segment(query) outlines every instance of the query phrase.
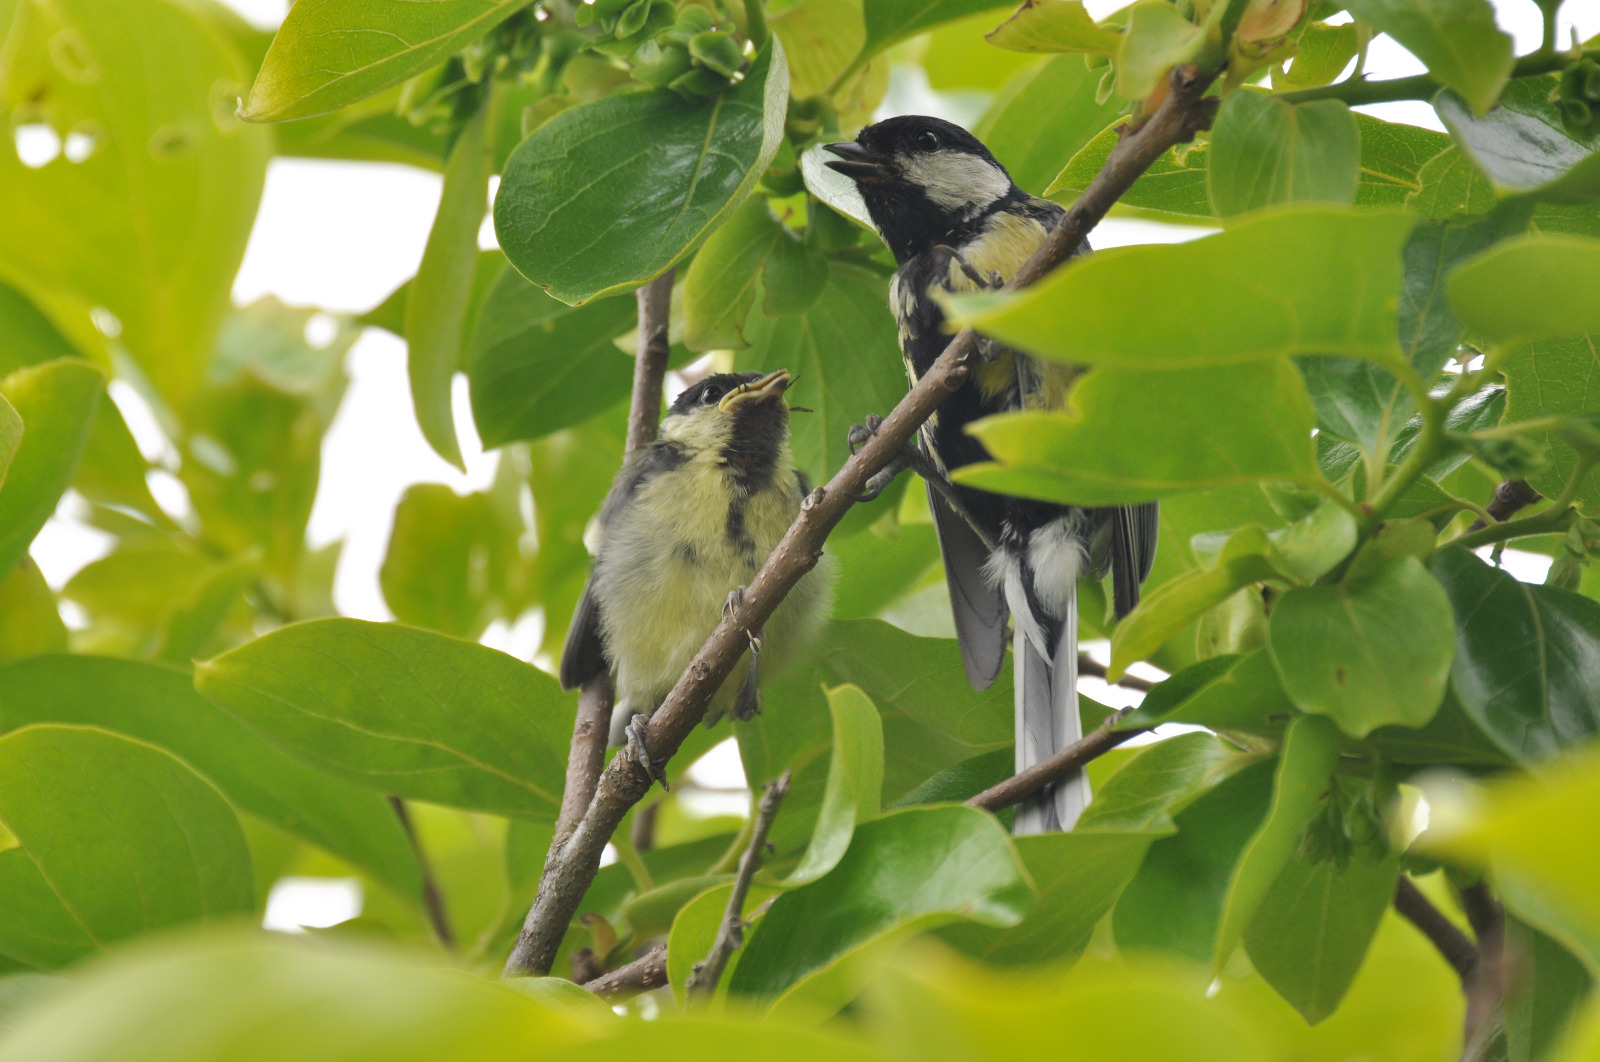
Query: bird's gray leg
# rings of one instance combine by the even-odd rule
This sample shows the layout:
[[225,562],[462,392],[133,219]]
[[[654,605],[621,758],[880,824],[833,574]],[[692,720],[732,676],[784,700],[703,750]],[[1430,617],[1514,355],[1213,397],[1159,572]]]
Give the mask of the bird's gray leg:
[[[735,696],[731,711],[735,720],[743,722],[752,719],[761,709],[759,678],[759,663],[764,644],[764,628],[745,628],[749,646],[749,662],[746,676]],[[742,605],[746,588],[740,585],[730,593],[723,607],[724,615],[736,615]]]
[[628,753],[643,769],[649,778],[660,782],[664,790],[671,790],[664,770],[659,770],[652,762],[647,750],[644,738],[644,728],[648,723],[648,716],[640,714],[634,716],[626,728]]

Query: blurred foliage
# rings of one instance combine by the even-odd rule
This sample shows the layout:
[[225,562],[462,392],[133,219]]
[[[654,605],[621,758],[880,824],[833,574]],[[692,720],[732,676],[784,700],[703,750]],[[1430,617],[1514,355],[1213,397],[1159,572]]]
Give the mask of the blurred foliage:
[[[1506,907],[1505,961],[1480,1058],[1578,1062],[1599,1045],[1600,569],[1600,396],[1600,56],[1554,39],[1518,58],[1485,0],[1142,0],[1100,21],[1072,0],[595,0],[301,3],[269,34],[210,0],[0,0],[0,203],[0,892],[0,1059],[713,1058],[1071,1058],[1428,1062],[1459,1057],[1465,1001],[1453,971],[1390,903],[1402,874],[1461,925],[1480,878]],[[828,544],[840,571],[833,619],[809,655],[768,680],[762,716],[695,734],[613,839],[620,858],[594,876],[561,953],[609,970],[666,940],[670,986],[616,1014],[567,979],[492,981],[532,899],[559,807],[576,704],[546,672],[587,574],[586,534],[622,455],[640,284],[674,267],[671,367],[797,372],[796,462],[820,483],[846,459],[846,430],[904,393],[886,297],[892,261],[814,153],[867,123],[895,78],[927,78],[1029,191],[1069,202],[1098,174],[1126,124],[1158,106],[1176,62],[1220,75],[1214,128],[1156,160],[1117,210],[1221,232],[1085,257],[1024,292],[958,299],[962,318],[1038,356],[1088,366],[1067,408],[995,417],[975,429],[995,458],[962,478],[1001,491],[1079,505],[1162,499],[1161,547],[1141,608],[1117,624],[1085,583],[1082,637],[1110,638],[1112,678],[1144,660],[1168,672],[1123,724],[1203,727],[1113,752],[1089,767],[1097,798],[1073,832],[1012,840],[1001,816],[954,805],[1011,773],[1011,679],[973,692],[950,632],[937,544],[920,484],[855,511]],[[362,318],[229,296],[272,156],[399,162],[443,173],[443,195],[417,275]],[[412,408],[430,445],[460,464],[451,388],[464,373],[477,432],[499,461],[485,490],[416,483],[397,504],[378,582],[396,624],[338,617],[332,590],[342,544],[307,542],[324,441],[345,397],[347,354],[367,326],[407,339]],[[751,783],[794,779],[745,910],[750,927],[710,1006],[689,1008],[682,985],[717,931],[747,819],[707,813],[690,763],[731,735]],[[1377,32],[1416,55],[1446,134],[1350,110],[1385,89],[1358,76]],[[251,931],[274,888],[290,877],[355,879],[362,915],[299,939]],[[53,513],[104,532],[106,553],[53,587],[28,550]],[[543,621],[534,663],[474,643],[494,627]],[[1492,552],[1507,544],[1555,557],[1546,586],[1514,580]],[[1527,480],[1544,498],[1483,526],[1502,480]],[[493,175],[499,252],[476,246]]]

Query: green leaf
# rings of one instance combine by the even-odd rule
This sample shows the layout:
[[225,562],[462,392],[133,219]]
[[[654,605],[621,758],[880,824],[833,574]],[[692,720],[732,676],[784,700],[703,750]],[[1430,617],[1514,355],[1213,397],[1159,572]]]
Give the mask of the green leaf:
[[1327,719],[1309,714],[1291,721],[1280,753],[1270,809],[1233,868],[1217,931],[1213,962],[1218,969],[1226,962],[1269,893],[1274,882],[1290,860],[1305,828],[1325,794],[1326,784],[1338,760],[1343,740],[1337,728]]
[[1295,40],[1295,53],[1291,63],[1281,75],[1275,70],[1272,76],[1273,88],[1278,89],[1319,87],[1334,82],[1360,50],[1361,40],[1354,22],[1332,25],[1322,22],[1312,22],[1304,26]]
[[774,157],[782,136],[789,82],[783,48],[775,42],[759,55],[741,82],[714,99],[691,103],[669,90],[615,94],[562,111],[521,143],[506,163],[494,210],[497,235],[507,257],[529,280],[569,305],[637,286],[663,272],[713,231],[743,202]]
[[1506,1038],[1509,1062],[1535,1062],[1550,1057],[1563,1040],[1595,982],[1584,964],[1557,941],[1513,916],[1506,919],[1507,946],[1520,956],[1521,972],[1506,989]]
[[1024,915],[1033,891],[1011,842],[992,815],[969,807],[943,807],[900,810],[859,826],[843,859],[827,876],[779,896],[750,933],[739,965],[729,983],[729,996],[793,1006],[840,1007],[860,989],[862,972],[850,961],[853,952],[892,935],[961,918],[989,925],[1013,925]]
[[1271,886],[1243,934],[1244,945],[1256,970],[1312,1025],[1324,1020],[1337,1009],[1360,971],[1373,938],[1393,898],[1400,858],[1398,852],[1378,862],[1356,856],[1342,870],[1329,862],[1313,862],[1302,856],[1291,859]]
[[[954,298],[962,322],[1031,352],[1071,363],[1136,368],[1226,366],[1296,354],[1345,354],[1383,362],[1397,359],[1395,304],[1402,280],[1399,252],[1414,222],[1401,215],[1305,206],[1274,210],[1240,221],[1221,234],[1185,243],[1117,248],[1074,261],[1016,295]],[[1162,313],[1148,312],[1153,292],[1161,292]],[[1204,286],[1191,282],[1197,274],[1208,277]]]
[[518,559],[516,541],[519,529],[510,526],[487,493],[460,496],[444,484],[415,484],[408,488],[395,509],[393,528],[378,579],[387,605],[401,622],[475,640],[496,616],[509,580],[508,568]]
[[475,424],[486,446],[493,447],[520,439],[537,439],[587,420],[628,396],[634,363],[618,350],[613,340],[635,325],[636,309],[633,299],[607,298],[574,309],[541,292],[513,270],[504,271],[483,305],[472,340],[473,354],[468,370]]
[[1361,133],[1351,110],[1340,100],[1324,100],[1295,105],[1266,94],[1245,89],[1230,94],[1217,115],[1210,142],[1208,162],[1209,198],[1218,216],[1227,217],[1279,203],[1305,201],[1351,204],[1357,192]]
[[1111,661],[1107,676],[1111,681],[1121,677],[1130,663],[1142,660],[1206,612],[1227,599],[1243,587],[1276,574],[1268,555],[1269,543],[1261,528],[1250,526],[1234,533],[1226,542],[1214,566],[1188,571],[1144,596],[1136,609],[1119,623],[1112,634]]
[[1450,674],[1452,688],[1466,714],[1507,753],[1523,764],[1545,761],[1600,735],[1600,709],[1592,695],[1592,676],[1600,665],[1600,604],[1581,595],[1549,587],[1525,584],[1458,548],[1437,552],[1430,567],[1448,596],[1455,615],[1456,651]]
[[156,747],[89,727],[29,726],[0,737],[0,824],[18,844],[0,854],[0,880],[8,902],[0,911],[0,952],[40,968],[53,968],[134,935],[187,922],[248,914],[253,908],[251,861],[238,821],[221,794],[172,755]]
[[1348,734],[1359,738],[1386,723],[1420,727],[1430,719],[1441,702],[1455,651],[1455,630],[1445,592],[1415,557],[1403,555],[1335,585],[1306,587],[1289,591],[1276,604],[1270,621],[1269,645],[1286,692],[1301,710],[1331,717]]
[[[1007,81],[972,130],[1011,174],[1013,181],[1028,192],[1040,195],[1062,169],[1120,113],[1122,102],[1111,97],[1096,101],[1100,71],[1088,70],[1080,57],[1069,55],[1053,57],[1019,72]],[[1031,7],[1025,5],[1014,19],[1030,11],[1073,6],[1076,0],[1042,0]],[[1049,106],[1039,106],[1040,98],[1051,101]]]
[[291,11],[278,30],[241,112],[249,122],[275,122],[327,113],[363,99],[429,69],[478,38],[525,5],[526,0],[433,0],[420,4],[396,4],[373,0],[330,0]]
[[1116,65],[1118,94],[1128,99],[1143,99],[1152,93],[1160,80],[1170,68],[1195,57],[1205,42],[1205,33],[1202,27],[1190,22],[1171,5],[1161,0],[1143,0],[1129,8]]
[[[1523,347],[1507,362],[1506,423],[1512,423],[1554,416],[1582,415],[1600,412],[1600,392],[1590,390],[1600,363],[1600,331],[1562,338],[1549,339]],[[1534,488],[1547,497],[1559,496],[1576,470],[1578,456],[1566,445],[1554,445],[1554,433],[1543,434],[1550,456],[1549,464],[1525,477]],[[1600,503],[1600,473],[1591,471],[1581,482],[1577,500],[1590,507]]]
[[859,534],[830,539],[827,552],[834,558],[839,574],[836,581],[832,615],[840,619],[868,618],[893,605],[925,580],[932,568],[940,562],[936,535],[932,523],[880,520]]
[[1513,345],[1587,332],[1600,332],[1600,301],[1592,296],[1600,282],[1600,240],[1537,233],[1506,241],[1460,267],[1448,283],[1451,306],[1466,325],[1498,344]]
[[5,400],[26,427],[0,491],[0,573],[10,573],[52,513],[71,480],[74,469],[88,437],[94,413],[104,391],[104,378],[100,371],[80,359],[61,359],[19,370],[0,380],[0,400]]
[[86,1062],[115,1058],[123,1062],[258,1062],[293,1057],[309,1062],[384,1058],[393,1062],[454,1062],[511,1055],[533,1042],[547,1052],[590,1039],[589,1027],[564,1007],[545,1007],[510,987],[464,973],[406,950],[347,940],[305,940],[270,934],[231,932],[166,940],[132,949],[96,966],[18,1021],[0,1051],[5,1061]]
[[1121,34],[1113,28],[1102,28],[1086,10],[1081,0],[1024,0],[1023,4],[1001,25],[986,35],[989,42],[1001,48],[1022,52],[1057,52],[1084,53],[1115,57],[1121,45]]
[[1356,200],[1358,206],[1403,208],[1407,206],[1423,187],[1426,167],[1442,154],[1453,151],[1447,134],[1406,124],[1385,122],[1359,112],[1356,116],[1361,133],[1361,181]]
[[1559,76],[1518,79],[1507,86],[1497,105],[1479,118],[1465,100],[1447,90],[1433,101],[1436,111],[1465,153],[1503,194],[1525,194],[1542,201],[1560,204],[1582,204],[1600,197],[1600,131],[1575,140],[1566,130],[1556,103]]
[[332,618],[287,626],[196,667],[195,685],[203,695],[267,735],[296,758],[380,792],[537,820],[549,819],[559,808],[574,708],[549,675],[492,649],[407,627]]
[[4,487],[6,476],[12,461],[20,446],[25,427],[21,417],[1,393],[0,396],[0,488]]
[[[0,227],[0,274],[39,305],[86,350],[106,347],[96,327],[105,328],[160,397],[180,410],[203,375],[255,215],[270,147],[270,136],[231,117],[233,102],[249,75],[239,54],[186,3],[163,0],[21,1],[0,74],[0,108],[49,123],[64,139],[73,129],[93,136],[93,151],[80,163],[62,159],[30,169],[11,151],[0,152],[0,201],[31,204]],[[90,325],[89,312],[101,307],[99,327]]]
[[[38,567],[29,556],[25,555],[7,576],[0,579],[0,662],[20,659],[45,653],[65,652],[68,647],[68,632],[60,616],[55,596]],[[0,706],[4,701],[4,694],[0,692]]]
[[755,302],[761,273],[778,240],[785,238],[783,228],[761,196],[748,199],[731,217],[706,240],[687,271],[683,284],[684,341],[692,350],[741,349],[750,345],[745,337],[746,321]]
[[1514,759],[1509,756],[1468,717],[1452,693],[1448,692],[1439,710],[1427,724],[1420,728],[1391,726],[1375,729],[1366,740],[1366,744],[1393,763],[1412,765],[1450,765],[1456,768],[1502,768],[1514,765]]
[[408,372],[414,409],[423,435],[435,451],[452,464],[464,470],[451,409],[451,384],[463,361],[463,339],[479,254],[477,239],[487,206],[487,185],[493,162],[487,136],[489,106],[485,104],[467,121],[453,145],[444,173],[440,202],[416,276],[410,282],[404,318],[408,350]]
[[799,866],[784,879],[785,886],[798,886],[820,878],[836,866],[848,848],[855,830],[881,813],[884,760],[882,724],[877,708],[859,688],[847,685],[826,691],[833,728],[833,736],[826,787],[811,841]]
[[[996,461],[968,466],[955,474],[957,482],[1001,492],[1073,504],[1104,505],[1137,502],[1199,488],[1265,479],[1303,481],[1315,474],[1311,433],[1313,414],[1298,372],[1285,360],[1209,368],[1154,371],[1103,367],[1089,374],[1072,392],[1067,413],[1026,412],[985,418],[971,427]],[[1127,410],[1143,410],[1142,431],[1126,432]]]
[[1379,32],[1388,34],[1420,59],[1434,78],[1462,95],[1478,114],[1484,113],[1493,105],[1510,77],[1513,64],[1512,39],[1495,26],[1494,9],[1487,0],[1350,0],[1347,6],[1353,16],[1372,25]]
[[1038,65],[1038,55],[1006,50],[985,37],[999,17],[995,11],[984,11],[960,20],[943,24],[929,33],[927,47],[920,58],[931,87],[938,91],[970,89],[992,92],[998,90],[1014,75]]
[[1002,6],[991,0],[863,0],[862,8],[866,34],[862,49],[855,62],[858,66],[890,45],[939,25]]
[[892,316],[886,313],[887,285],[882,278],[857,266],[830,262],[823,296],[801,317],[754,316],[747,329],[751,347],[735,356],[736,370],[768,372],[785,367],[799,378],[789,400],[815,411],[792,416],[790,446],[797,465],[816,483],[823,483],[849,458],[848,433],[850,425],[892,409],[905,392],[905,375]]
[[406,897],[420,900],[422,882],[408,839],[382,796],[309,768],[290,758],[242,723],[196,694],[187,674],[161,666],[102,657],[48,656],[31,658],[0,669],[0,732],[42,722],[100,727],[160,746],[199,770],[241,810],[257,816],[368,871]]
[[1263,648],[1243,656],[1221,656],[1199,661],[1156,686],[1137,709],[1119,721],[1119,728],[1148,727],[1171,721],[1204,726],[1218,731],[1237,730],[1262,734],[1279,734],[1297,711],[1284,692],[1267,650]]
[[1176,954],[1199,964],[1210,961],[1216,946],[1217,931],[1235,863],[1267,813],[1272,792],[1273,762],[1254,764],[1216,786],[1173,817],[1178,833],[1155,841],[1139,869],[1118,900],[1113,913],[1113,931],[1119,947],[1131,951],[1155,951]]

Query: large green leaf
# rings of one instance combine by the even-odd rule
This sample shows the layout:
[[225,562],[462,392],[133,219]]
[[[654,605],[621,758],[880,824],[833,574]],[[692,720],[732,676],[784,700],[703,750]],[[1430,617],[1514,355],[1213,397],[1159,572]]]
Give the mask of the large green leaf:
[[[1056,56],[1017,73],[1004,85],[973,131],[1009,171],[1014,182],[1030,193],[1040,194],[1077,153],[1114,120],[1122,108],[1121,102],[1111,97],[1097,101],[1098,72],[1087,69],[1080,56]],[[1017,18],[1029,11],[1077,6],[1074,0],[1052,0],[1042,5],[1024,6]],[[1051,101],[1042,107],[1040,99]]]
[[[1600,330],[1530,344],[1517,351],[1507,364],[1506,421],[1512,423],[1542,418],[1600,413],[1600,334]],[[1548,447],[1550,460],[1545,466],[1532,470],[1526,478],[1531,486],[1547,497],[1558,497],[1576,470],[1578,457],[1567,445],[1557,444],[1554,435],[1541,433]],[[1578,501],[1591,506],[1600,504],[1600,472],[1591,471],[1579,485]]]
[[27,1015],[0,1045],[0,1060],[40,1062],[269,1062],[290,1057],[307,1062],[454,1062],[515,1056],[533,1042],[546,1053],[590,1035],[578,1018],[563,1008],[545,1007],[513,989],[404,950],[345,940],[308,940],[239,932],[167,940],[128,951],[100,964]]
[[1119,720],[1119,728],[1152,726],[1167,722],[1189,723],[1223,731],[1233,730],[1278,736],[1297,711],[1284,692],[1267,650],[1263,648],[1242,656],[1230,655],[1211,657],[1189,666],[1156,686],[1136,710]]
[[237,806],[368,871],[406,897],[420,899],[421,879],[410,845],[391,809],[380,795],[301,765],[230,715],[196,694],[188,674],[161,666],[102,657],[38,656],[0,668],[0,732],[42,722],[96,726],[157,745],[179,756],[203,774]]
[[381,792],[539,820],[550,818],[558,810],[575,707],[549,675],[495,650],[409,627],[334,618],[290,625],[196,667],[195,683],[200,692],[269,737],[299,759]]
[[1292,858],[1272,884],[1242,938],[1254,968],[1312,1025],[1335,1012],[1360,970],[1373,937],[1392,900],[1399,868],[1399,853],[1377,861],[1357,854],[1343,867],[1302,857]]
[[1013,925],[1024,915],[1033,891],[1009,838],[991,815],[971,808],[946,806],[900,810],[858,827],[843,860],[826,876],[778,897],[752,931],[729,987],[730,995],[760,1000],[839,1007],[860,989],[862,972],[851,961],[852,953],[909,927],[933,925],[963,917],[991,925]]
[[1462,321],[1494,342],[1511,345],[1587,332],[1600,332],[1600,302],[1593,295],[1600,283],[1600,240],[1535,233],[1501,244],[1460,267],[1448,284],[1451,305]]
[[424,3],[396,3],[383,0],[327,0],[293,7],[276,34],[244,105],[243,116],[251,121],[282,121],[330,112],[374,94],[434,66],[479,37],[526,4],[527,0],[430,0]]
[[[1315,474],[1311,433],[1313,413],[1298,372],[1285,359],[1204,369],[1158,370],[1103,368],[1090,373],[1072,392],[1066,413],[1028,412],[990,417],[971,426],[996,461],[968,466],[954,474],[958,482],[1006,493],[1074,504],[1103,505],[1144,501],[1174,493],[1225,484],[1264,480],[1304,481]],[[1141,410],[1141,431],[1127,432],[1128,410]]]
[[455,373],[463,365],[463,342],[479,255],[477,238],[487,207],[487,183],[494,164],[488,130],[489,107],[486,103],[469,119],[454,142],[444,172],[440,203],[416,275],[410,283],[404,317],[408,351],[408,370],[413,406],[421,432],[437,453],[464,471],[452,410],[452,386]]
[[1124,32],[1116,63],[1116,92],[1127,99],[1143,99],[1155,91],[1160,81],[1170,68],[1195,57],[1205,41],[1205,30],[1190,21],[1172,5],[1156,0],[1146,0],[1133,5],[1127,12]]
[[882,722],[876,707],[856,686],[842,686],[826,692],[833,728],[833,735],[826,787],[811,841],[799,866],[784,879],[785,885],[800,885],[820,878],[838,864],[848,848],[855,828],[877,817],[882,809],[882,789],[884,762]]
[[816,483],[824,483],[849,457],[848,436],[851,425],[862,422],[871,414],[885,415],[904,394],[906,385],[893,318],[886,311],[887,285],[882,278],[857,266],[831,262],[823,294],[802,316],[753,315],[747,329],[751,347],[735,356],[735,367],[741,371],[789,369],[798,379],[790,394],[791,401],[814,411],[792,415],[790,446],[797,464]]
[[1295,105],[1262,93],[1244,90],[1231,93],[1217,114],[1207,159],[1209,196],[1217,215],[1227,217],[1283,202],[1316,201],[1345,205],[1352,202],[1357,191],[1361,136],[1355,117],[1343,101],[1327,100]]
[[517,536],[520,529],[510,525],[487,493],[460,496],[444,484],[415,484],[406,490],[395,510],[393,528],[378,579],[387,605],[401,622],[475,640],[491,622],[506,593],[510,566],[517,558]]
[[746,322],[753,307],[764,268],[778,241],[790,238],[762,197],[751,197],[709,237],[686,272],[683,287],[684,341],[692,350],[741,349],[749,345],[745,335]]
[[29,204],[29,210],[12,211],[0,231],[0,271],[89,349],[101,341],[89,323],[89,310],[100,308],[98,327],[114,338],[160,395],[181,408],[205,369],[254,217],[269,153],[269,134],[232,118],[232,103],[249,75],[238,53],[186,3],[169,0],[27,0],[19,4],[0,79],[0,108],[50,124],[64,138],[74,129],[92,138],[92,152],[76,164],[63,157],[37,169],[25,166],[13,151],[0,152],[0,201]]
[[1510,76],[1513,63],[1512,39],[1496,27],[1493,6],[1486,0],[1348,0],[1351,14],[1390,36],[1422,60],[1434,78],[1460,93],[1480,115],[1493,105]]
[[1554,1055],[1575,1018],[1580,1014],[1595,980],[1579,958],[1550,936],[1512,916],[1506,925],[1508,951],[1519,956],[1519,974],[1506,989],[1506,1040],[1509,1062],[1539,1062]]
[[156,747],[90,727],[30,726],[0,737],[0,824],[18,843],[0,854],[0,890],[8,900],[0,910],[0,952],[37,967],[52,968],[139,933],[188,922],[247,914],[253,909],[251,857],[234,813],[218,791],[172,755]]
[[1227,961],[1300,843],[1303,830],[1326,795],[1327,783],[1337,762],[1343,741],[1338,729],[1325,718],[1313,715],[1297,717],[1288,727],[1278,760],[1271,807],[1233,867],[1216,932],[1214,963],[1219,968]]
[[62,359],[17,371],[0,380],[0,395],[26,427],[0,490],[0,574],[9,573],[56,508],[62,493],[66,490],[89,435],[94,414],[103,393],[104,376],[86,361]]
[[24,432],[25,425],[21,417],[3,394],[0,394],[0,488],[3,488],[11,463],[19,448]]
[[1377,727],[1390,724],[1420,726],[1430,720],[1443,698],[1455,650],[1455,629],[1445,591],[1415,557],[1401,556],[1337,584],[1293,589],[1278,601],[1271,614],[1269,641],[1272,657],[1289,696],[1302,710],[1331,717],[1347,734],[1361,738]]
[[689,102],[671,91],[619,93],[563,111],[524,140],[506,163],[494,207],[496,230],[506,256],[529,280],[569,305],[639,285],[667,269],[725,220],[748,195],[774,157],[782,135],[790,82],[783,50],[774,38],[739,83],[712,100]]
[[863,13],[866,35],[857,64],[892,44],[941,24],[1007,5],[989,0],[863,0]]
[[[0,579],[0,662],[20,659],[45,653],[65,652],[68,647],[68,632],[60,616],[55,595],[31,557],[25,555],[6,577]],[[5,695],[0,692],[0,704]]]
[[1434,102],[1435,108],[1469,159],[1504,193],[1527,194],[1549,203],[1572,204],[1594,201],[1600,193],[1600,131],[1574,139],[1562,121],[1557,103],[1559,76],[1518,79],[1507,86],[1496,107],[1479,117],[1461,97],[1445,91]]
[[[979,295],[957,300],[966,323],[1029,351],[1072,363],[1134,368],[1224,366],[1297,354],[1347,354],[1383,362],[1397,359],[1395,304],[1402,282],[1400,250],[1414,222],[1403,215],[1306,206],[1281,208],[1240,220],[1223,233],[1186,243],[1117,248],[1071,262],[1022,292],[1006,296]],[[1152,292],[1161,292],[1162,312],[1150,312]],[[1199,274],[1208,278],[1203,286],[1191,282]]]
[[535,439],[584,421],[628,396],[634,363],[615,346],[614,339],[635,325],[636,308],[632,299],[611,297],[573,308],[542,292],[509,268],[499,275],[481,308],[472,337],[468,371],[475,424],[486,446],[492,447],[520,439]]
[[1059,52],[1095,54],[1115,57],[1120,47],[1120,34],[1117,28],[1099,26],[1080,0],[1027,0],[1006,21],[987,35],[988,40],[998,47],[1025,52]]
[[1455,696],[1470,718],[1506,752],[1524,764],[1547,760],[1600,735],[1600,706],[1593,696],[1593,677],[1600,666],[1600,603],[1580,595],[1549,587],[1525,584],[1458,548],[1436,553],[1431,568],[1448,596],[1455,615],[1456,652],[1450,675]]

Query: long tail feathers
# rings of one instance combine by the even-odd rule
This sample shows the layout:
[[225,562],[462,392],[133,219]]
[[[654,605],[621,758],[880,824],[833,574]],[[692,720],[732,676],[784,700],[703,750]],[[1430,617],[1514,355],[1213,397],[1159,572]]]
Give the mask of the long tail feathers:
[[[1063,621],[1052,660],[1046,660],[1019,621],[1014,638],[1016,769],[1019,773],[1083,737],[1077,699],[1077,610],[1075,593]],[[1012,832],[1019,836],[1071,829],[1091,799],[1087,775],[1080,771],[1046,789],[1017,807]],[[1013,602],[1013,615],[1025,617],[1026,602]]]

